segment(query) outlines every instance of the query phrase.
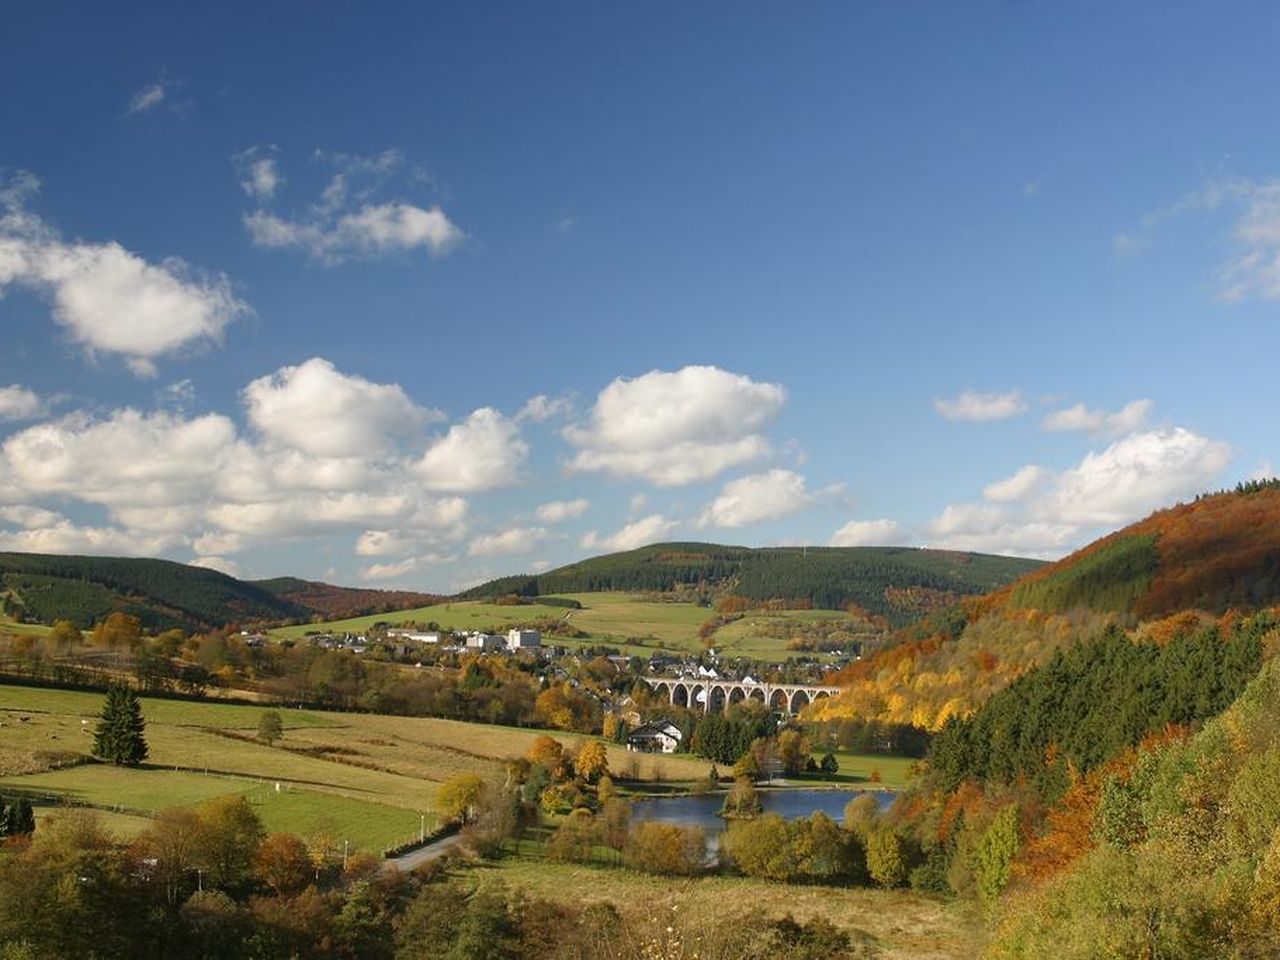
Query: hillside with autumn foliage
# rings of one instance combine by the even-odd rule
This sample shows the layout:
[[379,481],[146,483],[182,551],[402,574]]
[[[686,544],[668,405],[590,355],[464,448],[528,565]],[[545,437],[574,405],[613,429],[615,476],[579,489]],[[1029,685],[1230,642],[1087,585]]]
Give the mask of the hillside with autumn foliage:
[[1274,787],[1280,766],[1276,718],[1280,713],[1280,483],[1254,483],[1157,513],[1001,590],[903,632],[898,645],[845,670],[846,693],[814,709],[825,720],[846,716],[915,723],[935,731],[917,775],[888,811],[867,827],[901,864],[897,881],[924,893],[970,901],[993,921],[984,957],[1274,957],[1280,949],[1280,806]]
[[1048,663],[1055,653],[1114,626],[1161,643],[1188,629],[1280,603],[1280,482],[1250,483],[1158,512],[983,597],[964,599],[958,607],[898,632],[898,643],[841,671],[833,680],[846,688],[841,696],[815,704],[813,719],[830,720],[854,716],[939,730],[951,717],[965,717],[1030,669]]

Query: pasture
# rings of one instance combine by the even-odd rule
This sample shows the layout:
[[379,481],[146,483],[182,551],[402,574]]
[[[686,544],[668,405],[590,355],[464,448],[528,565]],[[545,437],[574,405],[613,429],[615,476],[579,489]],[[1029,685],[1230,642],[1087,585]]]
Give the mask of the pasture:
[[446,630],[504,631],[512,626],[547,619],[560,619],[566,612],[565,608],[535,604],[513,606],[474,601],[446,603],[322,623],[306,624],[277,628],[269,632],[273,636],[283,639],[300,639],[310,632],[363,633],[378,623],[398,624],[415,623],[424,626],[431,622]]
[[[270,830],[321,832],[373,853],[415,837],[424,821],[428,832],[435,824],[434,801],[437,784],[463,771],[500,778],[505,758],[525,754],[539,731],[444,720],[280,709],[286,733],[275,747],[258,742],[253,735],[264,707],[142,698],[150,756],[142,769],[128,769],[88,762],[95,719],[103,701],[99,693],[0,685],[0,794],[21,791],[43,800],[62,799],[137,818],[170,806],[192,804],[227,794],[245,794]],[[672,783],[688,782],[705,775],[707,763],[687,756],[642,756],[609,744],[610,767],[619,772],[634,760],[641,778]],[[558,732],[555,736],[567,745],[587,738]]]
[[[463,601],[330,622],[282,627],[270,632],[279,639],[300,639],[310,632],[359,633],[370,630],[374,624],[433,623],[446,630],[471,630],[504,631],[513,626],[548,620],[562,620],[588,635],[584,638],[547,637],[544,642],[570,647],[602,644],[618,647],[624,654],[645,657],[655,653],[699,653],[703,648],[698,629],[716,615],[714,609],[686,602],[666,602],[624,592],[562,594],[558,596],[580,602],[582,610],[536,603],[511,606],[478,601]],[[864,626],[843,610],[793,610],[789,611],[755,611],[715,631],[713,645],[727,656],[779,662],[798,654],[787,649],[790,624],[798,628],[816,621],[847,621],[852,633]]]

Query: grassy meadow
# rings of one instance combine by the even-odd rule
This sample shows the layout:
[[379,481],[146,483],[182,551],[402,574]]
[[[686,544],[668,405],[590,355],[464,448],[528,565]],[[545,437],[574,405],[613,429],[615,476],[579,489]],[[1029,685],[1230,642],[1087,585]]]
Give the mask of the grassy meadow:
[[854,935],[868,938],[883,951],[874,955],[889,960],[941,960],[976,956],[978,919],[966,913],[962,905],[929,899],[905,890],[886,891],[857,887],[797,886],[739,877],[714,876],[690,879],[651,876],[617,868],[563,864],[520,855],[469,868],[482,877],[500,878],[513,888],[545,900],[576,903],[611,902],[638,919],[653,922],[658,931],[673,923],[696,931],[701,917],[716,921],[765,914],[774,919],[789,914],[801,922],[821,916]]
[[[525,754],[538,731],[426,718],[281,710],[285,737],[273,748],[253,738],[263,707],[142,698],[150,756],[142,769],[125,769],[89,762],[94,721],[103,703],[101,694],[0,685],[0,793],[23,792],[48,802],[64,799],[129,817],[129,832],[138,833],[140,819],[169,806],[195,804],[221,795],[242,794],[257,810],[269,830],[327,834],[373,853],[415,838],[424,819],[428,831],[435,825],[434,798],[437,784],[464,771],[498,778],[504,758]],[[705,776],[707,762],[685,756],[637,756],[610,744],[610,766],[618,772],[634,761],[642,778],[675,784]],[[563,743],[585,739],[571,734],[555,734]]]
[[[563,620],[589,636],[581,639],[555,638],[547,641],[569,647],[598,644],[614,645],[628,655],[647,656],[655,652],[696,653],[702,649],[698,628],[715,615],[714,610],[691,603],[661,602],[623,592],[561,594],[582,604],[582,610],[541,604],[510,606],[478,601],[463,601],[317,624],[299,625],[275,629],[271,634],[282,639],[298,639],[313,631],[361,633],[377,623],[436,623],[448,630],[505,630],[515,625],[548,619]],[[780,661],[796,654],[786,649],[787,638],[764,636],[764,629],[783,623],[802,624],[819,620],[854,620],[843,610],[800,610],[752,613],[717,630],[713,644],[727,655],[762,660]]]

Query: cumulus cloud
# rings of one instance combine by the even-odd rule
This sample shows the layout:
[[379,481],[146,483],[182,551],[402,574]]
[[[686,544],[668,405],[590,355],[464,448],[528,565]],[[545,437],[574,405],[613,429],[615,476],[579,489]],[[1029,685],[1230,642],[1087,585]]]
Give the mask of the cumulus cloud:
[[1051,431],[1083,431],[1098,434],[1120,435],[1132,432],[1143,426],[1153,406],[1149,399],[1139,399],[1126,404],[1121,410],[1112,412],[1100,409],[1089,409],[1082,403],[1051,413],[1042,422],[1044,429]]
[[283,183],[284,179],[278,168],[275,147],[253,147],[233,157],[232,161],[240,178],[240,186],[248,196],[259,201],[268,201],[273,197],[276,191]]
[[[458,246],[465,236],[438,205],[424,207],[400,200],[380,201],[375,198],[391,175],[403,166],[403,156],[396,151],[387,151],[375,157],[334,157],[338,169],[318,199],[299,218],[285,218],[261,206],[243,215],[243,222],[253,244],[262,248],[301,248],[315,261],[327,265],[394,252],[424,249],[432,256],[443,256]],[[282,180],[272,155],[253,154],[246,162],[250,172],[241,185],[262,204],[269,200]]]
[[885,546],[900,542],[899,527],[898,522],[888,519],[864,520],[851,520],[834,532],[827,544],[832,547]]
[[401,554],[412,548],[413,541],[393,531],[381,530],[367,530],[362,533],[355,544],[355,553],[359,556],[385,556]]
[[156,556],[178,544],[178,538],[167,535],[152,535],[111,527],[79,526],[63,516],[55,521],[18,530],[0,530],[0,550],[23,552],[62,554]]
[[537,518],[543,523],[552,524],[582,516],[590,507],[589,500],[582,498],[568,501],[551,501],[540,505],[536,511]]
[[671,520],[660,514],[653,514],[629,523],[613,534],[601,537],[594,530],[585,535],[580,542],[581,548],[589,550],[622,551],[635,549],[650,543],[662,541],[679,526],[678,521]]
[[967,390],[952,399],[939,398],[934,401],[935,408],[946,420],[978,422],[1005,419],[1019,415],[1027,409],[1027,404],[1020,391],[998,392],[985,393]]
[[504,531],[475,537],[468,546],[468,553],[472,556],[502,556],[527,554],[535,551],[545,542],[549,534],[545,527],[516,527]]
[[518,482],[520,470],[528,454],[528,444],[521,438],[518,425],[495,409],[482,407],[473,412],[466,420],[451,427],[445,436],[432,443],[415,466],[416,472],[430,490],[458,493],[480,492],[513,485]]
[[40,416],[44,409],[44,404],[35,392],[20,385],[14,384],[0,388],[0,421],[27,420]]
[[373,564],[363,568],[360,572],[361,579],[368,580],[384,580],[402,577],[417,570],[421,564],[417,557],[410,557],[398,562],[382,564]]
[[54,318],[72,342],[91,354],[119,354],[137,375],[154,376],[158,358],[219,341],[226,327],[249,308],[235,296],[226,275],[198,273],[176,257],[153,264],[115,242],[65,242],[47,225],[24,206],[38,189],[38,180],[24,173],[0,191],[0,294],[7,284],[23,286],[50,299]]
[[[25,428],[0,442],[0,504],[32,511],[52,497],[104,508],[113,527],[71,528],[56,515],[39,518],[49,543],[107,544],[126,532],[138,542],[121,544],[121,552],[155,552],[162,545],[187,544],[198,556],[227,557],[267,538],[304,537],[340,531],[364,531],[359,552],[368,556],[387,551],[391,536],[406,552],[424,541],[451,542],[466,535],[469,505],[463,497],[428,493],[401,445],[388,450],[384,436],[398,429],[394,415],[418,420],[418,414],[399,390],[345,377],[324,363],[314,369],[342,402],[329,410],[327,418],[306,404],[296,408],[287,400],[298,386],[296,367],[266,381],[263,395],[254,392],[250,409],[258,413],[259,437],[242,437],[231,420],[219,414],[189,416],[182,411],[121,409],[99,416],[79,412]],[[282,424],[303,422],[310,415],[321,438],[297,437]],[[354,450],[387,455],[334,457]],[[368,431],[359,438],[343,434],[355,429]],[[7,518],[10,524],[22,519],[16,512]]]
[[761,432],[773,421],[785,400],[785,390],[777,384],[759,382],[712,366],[688,366],[672,373],[655,370],[632,379],[618,378],[599,393],[587,423],[566,427],[565,437],[579,449],[568,464],[573,471],[603,471],[618,477],[643,479],[660,486],[678,486],[707,480],[730,468],[759,458],[770,452],[770,444]]
[[925,527],[930,546],[1051,558],[1058,557],[1110,530],[1140,519],[1154,510],[1209,489],[1232,458],[1229,445],[1180,428],[1133,433],[1114,442],[1101,451],[1090,452],[1078,464],[1055,474],[1045,470],[1034,475],[1026,468],[1006,480],[989,485],[984,492],[996,491],[987,503],[951,503]]
[[1023,500],[1038,489],[1048,476],[1048,471],[1038,465],[1030,464],[1021,468],[1009,477],[990,483],[983,488],[983,496],[988,502],[1003,503]]
[[1134,434],[1115,442],[1099,453],[1089,453],[1081,463],[1060,475],[1053,487],[1036,505],[1040,515],[1078,524],[1117,525],[1134,520],[1165,504],[1206,490],[1231,460],[1230,445],[1198,435],[1181,427]]
[[266,438],[319,457],[368,457],[385,453],[393,447],[397,438],[414,435],[427,420],[440,418],[440,413],[426,410],[413,403],[398,384],[376,384],[358,376],[341,373],[329,361],[315,357],[298,366],[286,367],[250,383],[241,394],[251,422]]
[[726,483],[718,496],[707,506],[696,522],[699,527],[735,528],[792,514],[812,504],[814,499],[806,489],[805,477],[795,472],[783,469],[773,469],[766,472],[738,478]]

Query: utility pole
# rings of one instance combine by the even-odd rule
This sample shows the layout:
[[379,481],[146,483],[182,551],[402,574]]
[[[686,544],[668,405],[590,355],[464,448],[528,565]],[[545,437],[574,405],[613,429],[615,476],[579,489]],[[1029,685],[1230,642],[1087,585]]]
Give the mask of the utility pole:
[[419,843],[423,843],[425,839],[425,814],[420,812],[420,832]]
[[348,856],[348,851],[349,841],[345,839],[344,840],[343,868],[344,872],[345,872],[347,868]]

